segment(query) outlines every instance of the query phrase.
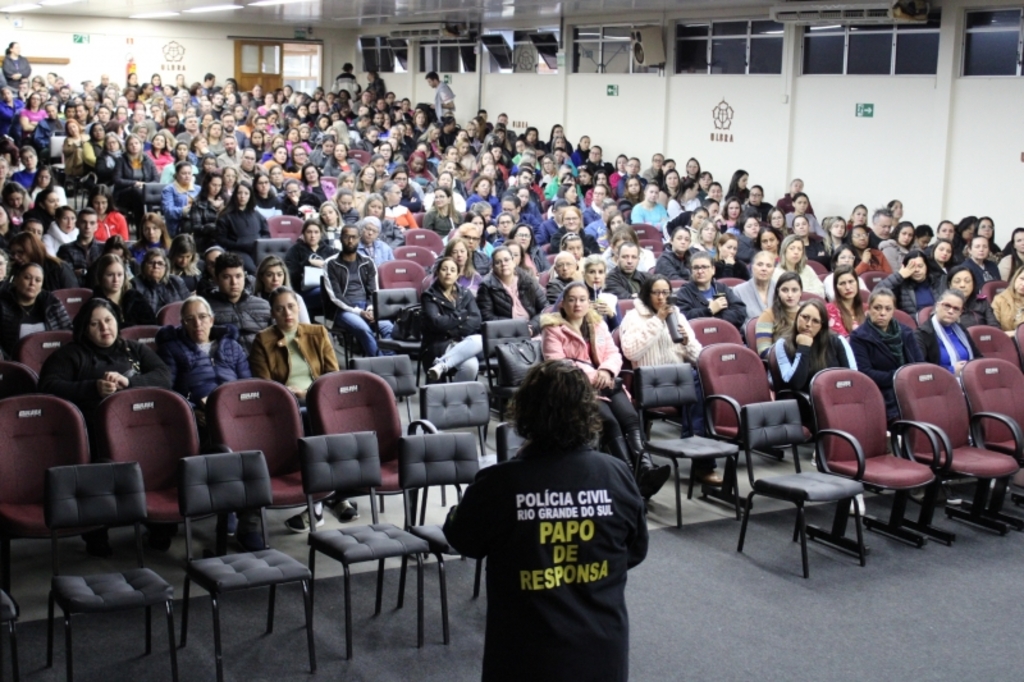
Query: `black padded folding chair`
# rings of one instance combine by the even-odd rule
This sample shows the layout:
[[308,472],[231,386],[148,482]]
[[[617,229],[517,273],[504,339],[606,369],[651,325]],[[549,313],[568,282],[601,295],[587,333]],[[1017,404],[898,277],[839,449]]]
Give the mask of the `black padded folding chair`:
[[276,585],[298,582],[302,589],[305,611],[305,625],[311,672],[316,672],[315,648],[312,627],[311,570],[291,557],[274,549],[196,559],[192,551],[192,522],[196,518],[234,511],[259,510],[264,543],[269,548],[265,508],[272,503],[271,481],[264,454],[258,451],[245,451],[182,458],[179,463],[178,474],[179,509],[185,523],[186,543],[186,573],[184,587],[181,641],[182,649],[187,643],[190,586],[193,581],[210,594],[211,600],[217,681],[224,682],[219,600],[224,594],[262,587],[270,587],[266,634],[273,632]]
[[406,404],[408,421],[412,422],[410,397],[416,395],[418,378],[409,355],[395,355],[371,357],[357,357],[352,359],[352,369],[365,371],[374,374],[383,379],[391,388],[397,400]]
[[[6,624],[8,628],[8,633],[10,641],[12,664],[12,675],[14,682],[20,682],[20,672],[17,646],[16,623],[19,616],[19,608],[16,602],[6,592],[0,591],[0,624]],[[3,680],[2,656],[0,656],[0,680]],[[0,639],[0,652],[2,652],[2,639]]]
[[[166,612],[172,679],[177,681],[178,674],[173,615],[174,588],[153,571],[144,567],[140,526],[147,517],[146,496],[141,468],[137,462],[122,463],[101,463],[54,467],[47,470],[45,482],[45,520],[51,531],[53,574],[49,595],[47,637],[47,668],[53,665],[54,605],[60,606],[64,617],[66,672],[68,682],[73,679],[72,631],[71,619],[73,614],[108,613],[144,608],[146,613],[146,655],[152,652],[152,607],[162,604]],[[137,568],[122,572],[78,576],[60,575],[58,535],[60,531],[88,526],[121,526],[134,525]]]
[[[805,441],[800,408],[795,400],[780,401],[747,405],[741,408],[741,435],[751,490],[747,497],[737,549],[742,552],[753,500],[756,494],[793,503],[798,510],[794,538],[799,535],[804,579],[809,577],[807,537],[820,541],[842,551],[854,553],[859,558],[861,567],[865,565],[862,524],[858,505],[853,504],[857,538],[856,544],[844,536],[850,504],[864,489],[860,482],[818,472],[801,472],[796,446]],[[785,447],[792,448],[795,473],[759,478],[755,476],[752,451]],[[829,531],[806,524],[804,504],[836,501],[837,507],[833,529]]]

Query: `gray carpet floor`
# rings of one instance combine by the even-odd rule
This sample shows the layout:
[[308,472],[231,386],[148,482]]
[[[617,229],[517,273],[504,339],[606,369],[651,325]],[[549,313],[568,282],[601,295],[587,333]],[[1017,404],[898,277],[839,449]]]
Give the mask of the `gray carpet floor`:
[[[799,546],[789,541],[794,517],[792,510],[752,516],[744,554],[735,552],[739,523],[723,520],[652,531],[649,558],[630,574],[627,596],[631,619],[631,679],[644,681],[693,680],[899,680],[1018,681],[1024,679],[1020,624],[1024,617],[1021,595],[1024,533],[1003,537],[944,519],[939,524],[959,533],[953,548],[931,543],[919,550],[868,532],[865,538],[872,552],[864,569],[853,558],[810,544],[811,579],[801,578]],[[415,649],[415,582],[410,580],[405,609],[394,609],[398,572],[387,571],[384,613],[373,617],[373,573],[354,575],[355,657],[345,662],[341,578],[318,580],[315,625],[320,670],[314,679],[308,675],[300,592],[294,587],[279,589],[275,633],[264,636],[266,591],[228,596],[222,606],[227,680],[243,681],[363,680],[377,682],[413,680],[459,682],[479,679],[487,598],[472,600],[473,561],[448,561],[452,645],[442,645],[436,565],[426,564],[426,645]],[[143,613],[76,618],[76,680],[170,680],[164,619],[155,617],[153,655],[143,657]],[[215,679],[209,601],[204,597],[193,600],[188,648],[179,651],[182,680],[201,682]],[[33,621],[18,628],[23,680],[63,680],[64,656],[59,629],[54,670],[45,670],[45,621]],[[830,509],[809,509],[809,522],[828,524]],[[885,499],[868,496],[869,512],[884,512]]]

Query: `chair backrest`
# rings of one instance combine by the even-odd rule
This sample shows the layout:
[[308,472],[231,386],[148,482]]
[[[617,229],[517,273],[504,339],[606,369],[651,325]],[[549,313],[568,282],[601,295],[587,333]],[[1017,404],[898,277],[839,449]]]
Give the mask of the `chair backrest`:
[[141,467],[147,491],[168,490],[175,486],[179,458],[200,454],[200,443],[192,407],[178,394],[169,390],[157,388],[135,388],[114,393],[102,401],[98,410],[95,424],[98,431],[97,443],[100,457],[116,462],[137,461]]
[[498,345],[518,340],[531,338],[527,320],[490,320],[482,324],[483,334],[483,348],[485,357],[489,358],[493,356],[494,350]]
[[[1019,366],[997,358],[980,358],[967,362],[961,373],[961,382],[971,413],[990,412],[1006,415],[1024,429],[1024,401],[1020,400],[1024,393],[1024,376],[1021,372]],[[982,423],[985,442],[993,443],[1006,443],[1012,441],[1013,437],[1009,428],[993,420],[986,420]]]
[[[698,367],[704,395],[722,395],[731,398],[737,402],[740,408],[747,404],[772,401],[772,398],[763,362],[754,350],[738,345],[716,345],[702,349],[698,359]],[[711,406],[710,414],[715,428],[721,432],[722,428],[732,429],[739,433],[738,415],[720,401],[715,401]]]
[[382,263],[377,270],[381,290],[408,288],[416,289],[417,295],[422,293],[421,289],[423,280],[426,275],[425,269],[418,263],[406,260],[395,260]]
[[817,261],[812,260],[808,260],[807,264],[816,275],[828,275],[830,271],[821,263]]
[[918,325],[917,321],[914,317],[902,310],[896,309],[894,312],[894,316],[897,321],[911,330],[917,329]]
[[[818,428],[839,430],[849,433],[860,445],[866,459],[886,455],[886,412],[884,399],[878,386],[867,375],[855,370],[836,368],[821,371],[812,379],[810,389],[815,418]],[[819,436],[825,457],[828,462],[857,462],[855,450],[844,440],[830,435]]]
[[258,450],[262,452],[270,475],[277,476],[298,471],[297,443],[303,432],[298,405],[294,396],[283,384],[261,379],[244,379],[223,384],[213,391],[207,398],[207,420],[212,442],[216,445],[224,445],[235,451]]
[[[965,397],[955,376],[947,370],[939,366],[927,363],[913,363],[899,368],[894,377],[894,386],[901,417],[906,420],[917,421],[934,425],[946,433],[953,449],[969,445],[969,416]],[[911,442],[915,453],[930,454],[930,450],[925,445],[925,440],[916,434],[911,434]]]
[[1008,287],[1008,282],[1001,280],[993,280],[983,284],[981,289],[980,296],[986,298],[991,302],[994,298]]
[[398,316],[403,310],[419,304],[420,292],[414,288],[395,288],[393,289],[382,289],[374,292],[373,296],[375,320],[390,320]]
[[396,354],[391,356],[359,357],[353,359],[353,369],[371,373],[383,379],[389,386],[396,397],[407,397],[415,395],[417,391],[417,378],[409,355]]
[[47,358],[63,346],[73,341],[73,333],[69,330],[55,330],[32,333],[20,339],[15,348],[14,357],[16,361],[27,366],[38,374]]
[[546,290],[551,278],[553,270],[554,269],[550,268],[539,274],[538,279],[539,283],[542,288]]
[[426,270],[432,267],[436,259],[435,254],[429,249],[423,246],[409,245],[406,245],[395,248],[394,253],[396,259],[410,261],[417,263]]
[[76,287],[77,288],[57,289],[52,292],[55,297],[62,303],[69,317],[73,320],[81,308],[92,298],[93,294],[91,289]]
[[743,332],[745,344],[749,347],[756,350],[756,327],[758,318],[756,317],[749,320],[745,323]]
[[53,531],[66,528],[77,528],[89,526],[121,526],[143,521],[147,518],[146,497],[141,468],[137,462],[122,462],[118,463],[97,463],[52,467],[46,471],[44,514],[46,525]]
[[635,308],[635,299],[631,298],[626,299],[619,299],[617,302],[617,309],[620,319],[624,319],[627,313]]
[[53,134],[50,139],[49,158],[47,161],[47,165],[58,164],[63,162],[63,145],[66,140],[66,136],[62,136]]
[[821,296],[812,292],[803,292],[800,299],[802,303],[803,302],[813,300],[818,300],[823,302],[826,300]]
[[445,246],[441,236],[431,230],[416,228],[405,231],[405,244],[411,246],[418,246],[426,248],[436,256],[441,254],[444,250]]
[[293,216],[280,215],[271,217],[267,221],[268,229],[272,238],[287,238],[294,242],[300,236],[302,231],[303,219]]
[[179,511],[183,517],[190,518],[240,510],[259,509],[272,504],[272,492],[270,476],[264,456],[261,451],[240,451],[181,458],[178,465],[178,489]]
[[727,277],[716,279],[717,283],[718,282],[730,288],[730,289],[742,284],[744,280],[737,278]]
[[479,469],[479,462],[475,438],[470,433],[437,433],[401,437],[399,449],[399,484],[402,489],[423,488],[438,485],[458,485],[469,484],[473,482]]
[[640,238],[640,246],[650,250],[656,258],[660,257],[664,250],[664,244],[660,235],[658,238],[652,239]]
[[120,335],[123,339],[136,341],[148,347],[153,351],[157,350],[156,336],[161,327],[158,325],[141,325],[130,327],[120,330]]
[[1024,325],[1019,325],[1016,329],[1014,336],[1014,342],[1022,359],[1021,364],[1022,369],[1024,369]]
[[371,154],[364,150],[350,150],[347,155],[355,160],[361,166],[367,165],[371,158]]
[[0,400],[0,431],[3,435],[4,444],[0,451],[0,504],[42,504],[44,497],[44,475],[46,470],[54,466],[86,464],[90,457],[87,431],[81,412],[71,403],[50,395],[34,394]]
[[143,194],[143,201],[146,206],[159,206],[162,202],[162,192],[165,184],[158,182],[147,182],[144,187]]
[[1020,367],[1020,357],[1015,343],[1000,328],[984,325],[977,325],[966,329],[983,358],[996,358],[1001,359],[1015,366]]
[[428,385],[420,388],[420,418],[429,421],[440,430],[482,426],[488,425],[490,418],[489,398],[484,384],[476,381]]
[[[793,447],[805,441],[804,429],[798,403],[794,400],[782,400],[769,403],[759,403],[746,405],[741,408],[741,437],[744,447],[749,479],[752,485],[755,479],[751,455],[751,450],[766,451],[771,448]],[[800,470],[799,457],[794,457],[794,463],[798,473]]]
[[653,225],[642,223],[638,223],[631,226],[641,241],[645,239],[652,240],[658,240],[659,242],[663,239],[663,235],[662,231]]
[[169,325],[173,326],[177,326],[181,324],[181,310],[183,305],[183,301],[176,301],[178,302],[169,303],[161,307],[156,314],[158,325],[163,326]]
[[371,431],[308,437],[299,440],[299,456],[304,493],[308,495],[338,491],[344,491],[379,487],[381,483],[380,460],[376,435]]
[[697,340],[705,347],[713,344],[726,343],[742,345],[742,339],[738,330],[731,323],[715,318],[698,318],[688,320]]
[[[931,316],[934,310],[934,306],[924,306],[917,311],[916,320],[918,327],[926,323]],[[865,306],[867,302],[865,299]]]
[[33,393],[37,392],[38,377],[37,373],[27,366],[18,362],[8,361],[0,361],[0,399]]
[[889,275],[881,271],[865,271],[860,275],[861,279],[865,284],[870,292],[883,280]]
[[307,401],[313,434],[322,435],[371,431],[376,432],[381,462],[395,461],[398,457],[397,447],[401,432],[401,425],[395,399],[386,381],[370,372],[352,370],[325,374],[313,383],[307,394]]
[[[255,251],[255,261],[258,266],[268,255],[276,255],[283,259],[286,254],[295,241],[286,237],[279,237],[277,238],[265,238],[256,240]],[[291,283],[295,286],[300,286],[302,283]]]
[[643,410],[671,407],[677,408],[695,403],[697,398],[691,366],[685,362],[678,364],[641,367],[634,369],[633,388],[634,398],[638,407]]
[[498,463],[508,461],[525,443],[525,439],[518,434],[513,424],[505,422],[506,423],[499,424],[495,432],[496,448],[496,456]]
[[417,227],[418,228],[422,228],[423,222],[424,222],[425,212],[417,212],[412,214]]

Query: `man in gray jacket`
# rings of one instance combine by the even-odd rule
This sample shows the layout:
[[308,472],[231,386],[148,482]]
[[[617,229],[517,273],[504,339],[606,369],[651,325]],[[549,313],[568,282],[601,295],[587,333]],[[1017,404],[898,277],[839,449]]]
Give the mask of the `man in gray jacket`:
[[235,253],[224,253],[217,257],[215,265],[215,275],[219,290],[209,295],[209,302],[218,324],[232,324],[240,330],[240,342],[248,354],[255,336],[271,325],[271,311],[270,304],[262,298],[248,294],[245,290],[246,276],[243,262]]

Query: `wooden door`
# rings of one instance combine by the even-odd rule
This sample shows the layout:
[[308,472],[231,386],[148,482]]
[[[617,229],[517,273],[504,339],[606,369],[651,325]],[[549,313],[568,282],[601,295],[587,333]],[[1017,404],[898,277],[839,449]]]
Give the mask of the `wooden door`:
[[283,86],[283,42],[244,40],[235,40],[235,78],[241,91],[250,91],[254,85],[260,84],[264,92],[271,92]]

